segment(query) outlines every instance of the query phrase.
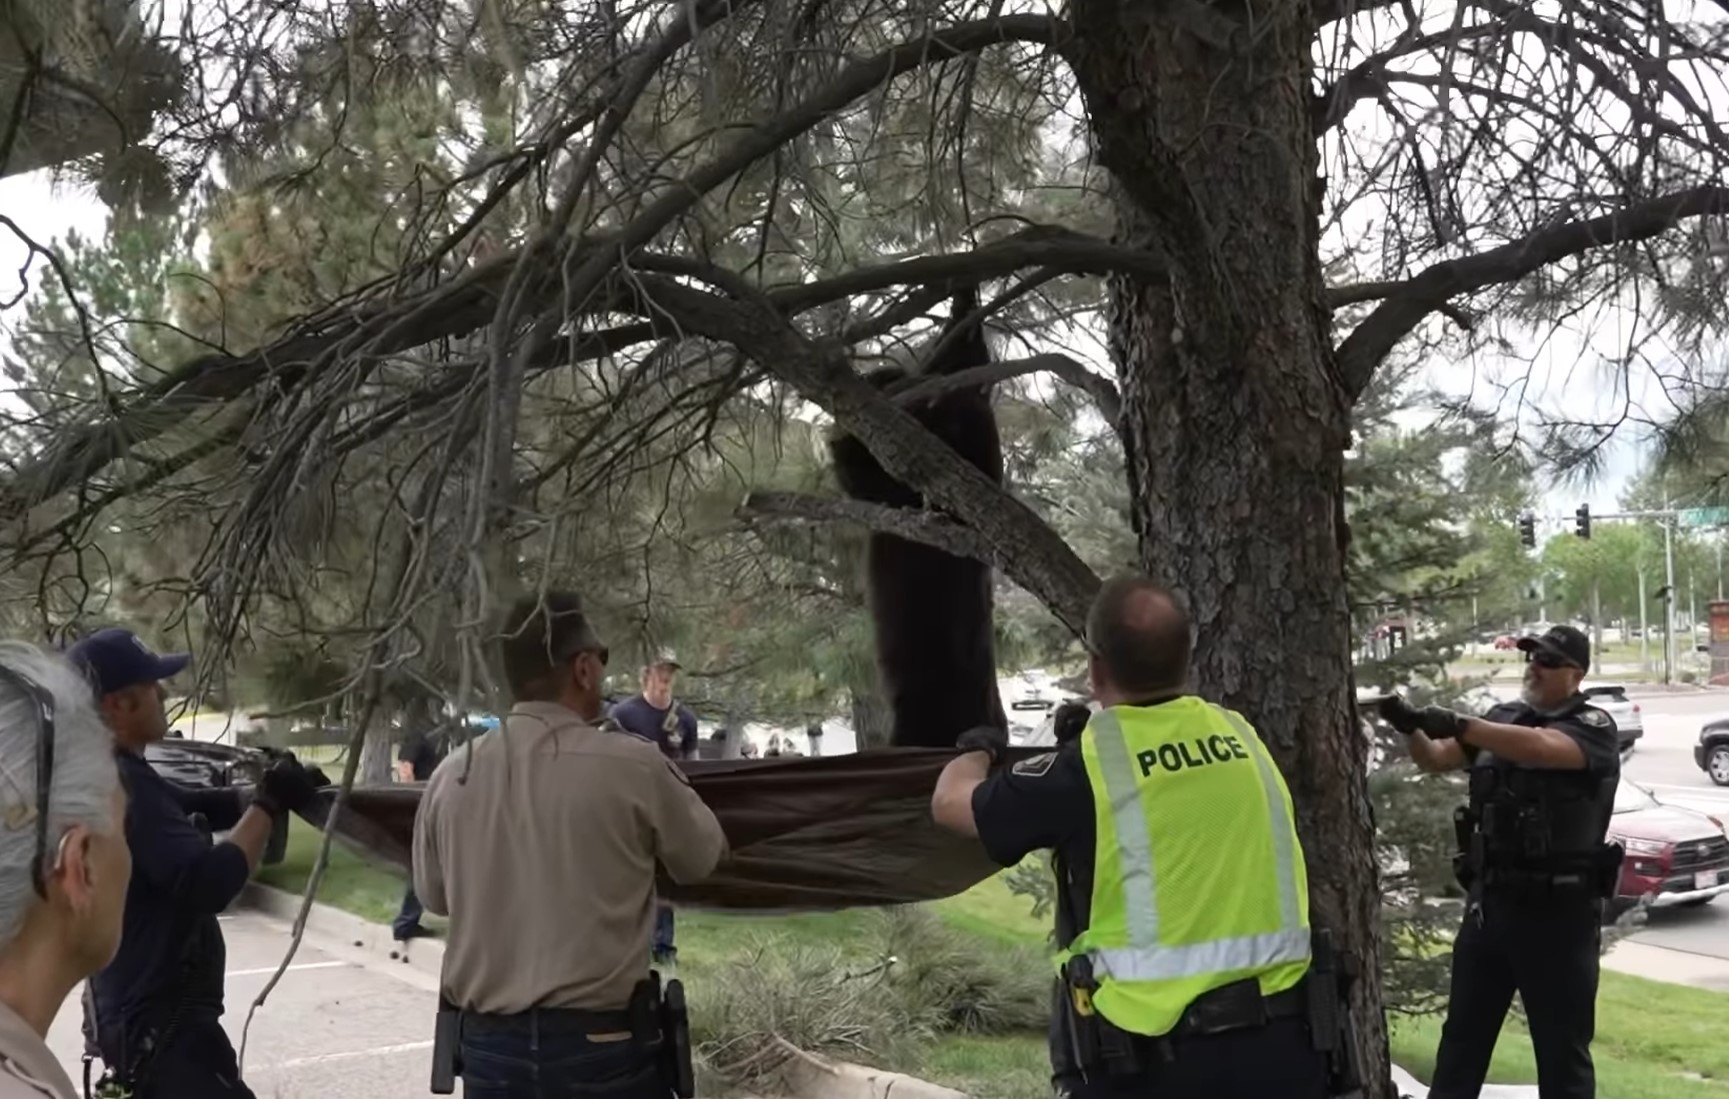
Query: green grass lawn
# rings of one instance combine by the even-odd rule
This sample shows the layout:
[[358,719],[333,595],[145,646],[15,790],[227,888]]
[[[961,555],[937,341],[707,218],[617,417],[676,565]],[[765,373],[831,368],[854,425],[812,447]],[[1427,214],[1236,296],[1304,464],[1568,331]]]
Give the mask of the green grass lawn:
[[[1729,996],[1605,971],[1602,975],[1593,1051],[1600,1099],[1723,1099],[1729,1092]],[[1432,1069],[1441,1029],[1440,1018],[1396,1022],[1391,1043],[1394,1060],[1425,1081]],[[1538,1078],[1528,1034],[1517,1019],[1509,1017],[1492,1061],[1490,1082],[1534,1085]]]
[[[1729,996],[1604,971],[1601,978],[1595,1051],[1600,1099],[1729,1099]],[[707,977],[763,951],[829,950],[868,964],[872,945],[880,942],[882,914],[868,909],[834,913],[764,917],[681,910],[676,919],[681,973],[696,989]],[[1031,1033],[1004,1037],[944,1037],[921,1051],[918,1064],[883,1064],[989,1099],[1040,1099],[1049,1094],[1045,1036]],[[948,927],[1019,949],[1038,951],[1046,941],[1047,925],[1029,916],[1030,902],[1011,893],[1000,876],[931,906]],[[405,882],[336,846],[318,899],[377,922],[386,922],[396,913]],[[1394,1022],[1391,1039],[1393,1059],[1423,1081],[1431,1073],[1442,1021],[1438,1017]],[[1537,1075],[1528,1035],[1519,1020],[1510,1017],[1498,1043],[1489,1079],[1494,1083],[1535,1084]],[[258,880],[298,894],[306,883],[320,836],[297,819],[283,864],[261,870]],[[428,916],[428,927],[438,930],[443,922]]]
[[[376,867],[346,849],[339,843],[333,843],[329,864],[321,881],[317,900],[372,921],[388,923],[399,909],[407,884],[406,878]],[[256,879],[261,883],[299,895],[303,894],[322,839],[321,833],[297,817],[292,820],[283,862],[260,869]],[[428,927],[435,927],[435,917],[427,917]]]

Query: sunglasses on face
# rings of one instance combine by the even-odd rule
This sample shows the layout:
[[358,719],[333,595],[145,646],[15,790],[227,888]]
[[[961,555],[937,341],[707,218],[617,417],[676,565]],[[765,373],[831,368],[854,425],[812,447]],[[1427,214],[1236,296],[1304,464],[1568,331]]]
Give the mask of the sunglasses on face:
[[0,678],[31,700],[37,725],[35,799],[36,849],[31,862],[31,881],[38,895],[46,900],[46,882],[50,797],[54,765],[55,713],[52,695],[43,687],[5,665],[0,663]]
[[1548,652],[1539,651],[1527,653],[1527,663],[1551,670],[1576,667],[1573,663],[1558,655]]

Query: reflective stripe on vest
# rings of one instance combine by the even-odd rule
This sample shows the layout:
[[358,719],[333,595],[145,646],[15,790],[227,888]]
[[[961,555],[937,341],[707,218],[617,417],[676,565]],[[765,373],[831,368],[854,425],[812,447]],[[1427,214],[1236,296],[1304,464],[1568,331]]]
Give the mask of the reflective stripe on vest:
[[[1086,733],[1094,753],[1095,798],[1102,794],[1108,805],[1099,806],[1115,837],[1115,850],[1100,849],[1095,856],[1095,908],[1103,897],[1111,912],[1094,912],[1091,924],[1062,955],[1087,954],[1102,988],[1094,1000],[1115,1024],[1140,1033],[1164,1033],[1193,996],[1246,974],[1262,976],[1265,991],[1278,991],[1299,979],[1310,957],[1311,943],[1300,875],[1301,862],[1284,786],[1264,745],[1247,722],[1231,711],[1192,699],[1163,705],[1182,706],[1183,713],[1147,711],[1142,721],[1200,721],[1199,734],[1220,733],[1220,721],[1236,734],[1235,743],[1255,764],[1270,839],[1270,865],[1267,845],[1252,855],[1245,852],[1243,890],[1252,894],[1276,888],[1277,919],[1263,901],[1264,921],[1247,916],[1249,928],[1258,922],[1264,930],[1197,941],[1168,941],[1160,937],[1159,862],[1153,849],[1157,792],[1142,793],[1150,752],[1137,759],[1134,748],[1156,747],[1159,759],[1172,752],[1169,770],[1241,762],[1245,754],[1208,757],[1169,740],[1129,742],[1115,708],[1093,714]],[[1216,878],[1209,887],[1214,897],[1165,897],[1166,905],[1188,916],[1191,905],[1218,899]],[[1198,921],[1190,914],[1187,927],[1174,934],[1191,938]],[[1237,918],[1237,930],[1245,930],[1242,908],[1220,919]],[[1205,823],[1196,823],[1195,841],[1205,836]],[[1184,835],[1172,833],[1171,843],[1185,844]],[[1118,983],[1117,991],[1107,994],[1108,981]],[[1120,898],[1109,890],[1112,880],[1120,889]]]

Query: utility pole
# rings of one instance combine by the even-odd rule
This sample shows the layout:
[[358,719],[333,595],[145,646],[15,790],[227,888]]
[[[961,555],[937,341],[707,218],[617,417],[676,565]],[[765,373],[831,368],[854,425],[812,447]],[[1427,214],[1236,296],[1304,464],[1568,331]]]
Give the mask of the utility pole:
[[[1590,557],[1592,568],[1592,602],[1591,617],[1593,636],[1593,653],[1601,654],[1603,642],[1603,631],[1600,594],[1600,558],[1594,550]],[[1582,504],[1575,512],[1575,534],[1582,540],[1589,542],[1591,535],[1591,518],[1588,504]],[[1599,654],[1597,663],[1601,668],[1601,658]]]
[[1600,673],[1601,663],[1601,654],[1603,650],[1603,629],[1600,593],[1600,578],[1594,576],[1592,586],[1592,604],[1593,652],[1597,657]]
[[1675,596],[1675,586],[1673,548],[1673,516],[1669,516],[1664,519],[1666,580],[1665,623],[1665,655],[1664,684],[1668,684],[1672,682],[1675,655],[1674,638],[1675,618],[1674,614]]
[[1649,654],[1649,625],[1647,616],[1646,587],[1646,572],[1642,556],[1638,564],[1639,615],[1640,621],[1640,656],[1642,668],[1648,671],[1650,663]]
[[1716,542],[1717,576],[1717,598],[1720,602],[1724,599],[1723,541],[1724,537],[1720,530]]
[[[1690,638],[1696,632],[1697,620],[1697,600],[1696,595],[1695,572],[1693,566],[1689,565],[1688,577],[1689,581],[1689,612],[1687,626]],[[1692,643],[1690,639],[1688,650],[1691,651]]]

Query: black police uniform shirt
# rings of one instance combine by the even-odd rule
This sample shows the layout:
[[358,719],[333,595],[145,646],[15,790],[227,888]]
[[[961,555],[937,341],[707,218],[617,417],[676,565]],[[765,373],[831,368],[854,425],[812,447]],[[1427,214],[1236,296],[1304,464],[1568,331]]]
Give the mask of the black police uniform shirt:
[[[1597,707],[1584,703],[1585,695],[1575,695],[1568,703],[1564,713],[1557,715],[1541,713],[1520,700],[1498,704],[1482,716],[1486,722],[1537,728],[1553,728],[1565,734],[1579,746],[1585,758],[1587,771],[1599,776],[1620,775],[1620,758],[1616,726],[1611,716]],[[1469,764],[1519,766],[1495,759],[1490,751],[1465,743],[1460,743]]]
[[226,949],[216,917],[240,894],[251,874],[244,854],[235,844],[211,844],[188,815],[202,812],[214,832],[235,826],[243,810],[233,790],[200,791],[178,786],[161,777],[139,754],[117,751],[120,776],[129,798],[124,827],[133,862],[125,905],[121,944],[111,963],[90,980],[96,1013],[103,1026],[135,1018],[143,1009],[169,1009],[185,973],[185,1000],[190,1007],[221,1009]]
[[[1488,750],[1461,742],[1469,768],[1488,767],[1547,772],[1554,777],[1549,781],[1564,783],[1620,778],[1620,758],[1617,731],[1612,717],[1600,709],[1584,702],[1585,696],[1581,694],[1571,698],[1561,714],[1548,714],[1538,711],[1521,701],[1498,704],[1483,715],[1483,721],[1524,727],[1556,729],[1580,747],[1586,761],[1583,771],[1533,767],[1499,759]],[[1606,831],[1613,806],[1611,786],[1599,806],[1602,831]]]
[[1078,739],[1053,751],[996,770],[973,791],[972,807],[979,838],[990,859],[1006,867],[1014,866],[1034,850],[1055,850],[1067,905],[1057,904],[1056,925],[1058,942],[1064,946],[1089,923],[1096,835],[1093,793]]

